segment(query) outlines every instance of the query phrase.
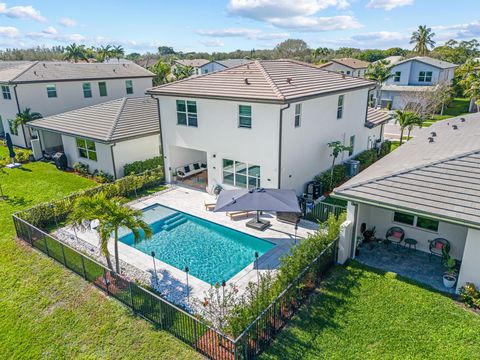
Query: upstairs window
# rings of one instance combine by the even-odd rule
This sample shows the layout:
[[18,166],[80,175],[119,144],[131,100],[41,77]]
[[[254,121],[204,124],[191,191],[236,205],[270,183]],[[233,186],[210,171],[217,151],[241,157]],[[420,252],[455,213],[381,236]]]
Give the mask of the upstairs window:
[[9,86],[3,85],[1,87],[3,98],[3,99],[7,100],[11,100],[11,95]]
[[294,126],[296,127],[300,127],[301,120],[302,104],[300,103],[295,105],[295,111]]
[[46,86],[47,92],[48,99],[49,98],[56,98],[57,96],[56,85],[54,84],[50,84]]
[[185,125],[194,127],[198,127],[197,108],[196,101],[176,100],[177,120],[177,125]]
[[126,89],[126,94],[132,94],[134,93],[133,88],[133,81],[131,80],[127,80],[125,81]]
[[394,82],[400,82],[401,77],[401,73],[402,72],[398,71],[394,73]]
[[84,98],[92,98],[92,94],[91,83],[83,83],[83,86],[82,84]]
[[108,96],[107,93],[107,86],[106,82],[100,82],[98,83],[100,96],[103,97]]
[[344,99],[344,95],[340,95],[338,98],[337,109],[337,119],[341,119],[343,117]]
[[421,71],[419,74],[419,82],[431,82],[432,80],[432,72],[430,71]]
[[78,151],[81,158],[89,159],[90,160],[97,161],[96,145],[94,141],[81,138],[76,138],[76,142]]
[[251,106],[247,105],[239,105],[239,127],[242,128],[251,128],[252,124],[252,115]]

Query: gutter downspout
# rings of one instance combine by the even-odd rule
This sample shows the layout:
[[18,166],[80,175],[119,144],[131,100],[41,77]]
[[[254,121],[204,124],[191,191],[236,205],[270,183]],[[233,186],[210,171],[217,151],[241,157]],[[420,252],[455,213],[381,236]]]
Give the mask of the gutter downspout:
[[164,179],[166,182],[166,176],[167,172],[166,169],[166,165],[164,151],[164,147],[163,134],[161,121],[160,106],[159,98],[155,97],[154,95],[150,95],[152,99],[155,99],[157,103],[158,114],[159,122],[160,149],[161,155],[163,162]]
[[[16,87],[19,85],[15,84],[13,86],[15,97],[17,108],[17,112],[18,114],[22,112],[21,111],[18,96]],[[24,140],[25,146],[25,148],[28,148],[28,146],[25,131],[26,131],[24,126],[22,123],[22,132]]]
[[291,104],[289,103],[288,102],[287,106],[280,109],[279,122],[279,140],[278,161],[278,189],[282,188],[281,187],[281,174],[282,154],[282,141],[283,121],[283,111],[289,108]]
[[113,168],[113,173],[114,179],[117,179],[117,175],[116,166],[115,162],[113,149],[116,144],[115,142],[114,144],[110,144],[111,156]]

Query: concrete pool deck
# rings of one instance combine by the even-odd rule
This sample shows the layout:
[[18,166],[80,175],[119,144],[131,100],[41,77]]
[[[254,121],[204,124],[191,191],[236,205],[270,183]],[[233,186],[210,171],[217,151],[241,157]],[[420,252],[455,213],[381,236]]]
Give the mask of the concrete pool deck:
[[[271,242],[277,245],[258,258],[258,273],[262,273],[277,269],[280,263],[280,258],[287,253],[295,243],[295,226],[277,221],[274,215],[266,213],[261,217],[270,221],[273,226],[262,232],[246,227],[245,223],[251,219],[251,217],[232,220],[224,213],[216,213],[205,210],[205,203],[215,202],[215,197],[205,192],[184,187],[172,186],[166,190],[134,201],[128,204],[136,209],[143,209],[155,204],[163,205],[251,235]],[[126,244],[119,242],[119,254],[121,260],[151,275],[151,285],[167,297],[170,301],[187,306],[186,281],[186,273],[155,258],[155,264],[158,280],[156,284],[153,261],[152,257]],[[235,284],[240,294],[244,292],[248,283],[257,281],[257,271],[252,257],[252,263],[228,280],[227,284]],[[189,274],[188,279],[189,296],[201,299],[205,298],[205,293],[211,285]],[[298,226],[297,237],[299,241],[310,233],[316,232],[319,225],[302,219]],[[82,231],[77,231],[77,236],[90,244],[98,247],[98,234],[94,230]],[[113,255],[113,241],[108,248]],[[71,229],[62,229],[72,233]]]

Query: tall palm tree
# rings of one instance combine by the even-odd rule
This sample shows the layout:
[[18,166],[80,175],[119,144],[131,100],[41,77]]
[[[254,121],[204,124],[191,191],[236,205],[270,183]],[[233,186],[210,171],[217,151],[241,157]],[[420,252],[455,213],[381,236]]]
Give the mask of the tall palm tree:
[[433,48],[435,44],[433,38],[436,34],[431,31],[433,30],[425,25],[420,25],[417,30],[412,33],[410,41],[411,44],[415,44],[413,51],[417,53],[418,55],[422,56],[426,56],[429,51],[429,47]]
[[396,110],[394,115],[395,119],[395,123],[399,124],[401,130],[400,137],[400,146],[403,142],[403,135],[406,128],[408,132],[407,138],[410,139],[410,133],[416,125],[417,126],[421,127],[424,121],[418,115],[413,112],[407,111]]
[[194,75],[195,71],[193,67],[189,66],[176,66],[173,71],[173,74],[176,80],[181,80],[189,77],[193,75]]
[[118,62],[122,57],[123,59],[125,52],[124,48],[120,45],[114,45],[111,51],[111,56],[116,58]]
[[375,106],[378,106],[380,101],[380,94],[382,85],[392,76],[391,71],[389,65],[389,61],[385,60],[380,60],[375,62],[370,65],[365,73],[365,78],[378,82],[375,90],[376,92],[376,101]]
[[[12,125],[15,131],[17,130],[20,125],[22,128],[29,122],[39,119],[43,117],[41,113],[35,112],[31,112],[31,108],[25,108],[25,110],[19,113],[17,113],[16,117],[14,120]],[[30,130],[29,129],[29,135],[32,135],[30,134]]]
[[170,82],[175,80],[174,76],[171,72],[171,65],[166,62],[160,60],[148,68],[148,70],[149,70],[155,74],[153,81],[154,86],[156,86]]
[[75,227],[84,227],[86,221],[98,220],[99,222],[97,229],[100,239],[100,250],[105,257],[109,268],[113,269],[110,258],[108,247],[110,239],[113,233],[115,257],[115,271],[120,274],[120,264],[118,252],[118,245],[119,229],[123,227],[129,229],[133,234],[135,243],[139,242],[142,238],[142,232],[145,239],[149,239],[152,235],[152,229],[142,219],[142,211],[133,209],[125,205],[125,200],[119,197],[107,198],[105,194],[101,192],[90,197],[86,196],[78,198],[74,203],[72,212],[69,217],[69,222]]
[[78,45],[75,43],[68,45],[65,49],[64,54],[64,58],[67,60],[72,61],[72,60],[76,63],[80,60],[87,60],[85,45]]
[[97,57],[97,61],[99,62],[103,62],[109,59],[112,55],[112,46],[110,45],[103,45],[97,48],[96,47]]

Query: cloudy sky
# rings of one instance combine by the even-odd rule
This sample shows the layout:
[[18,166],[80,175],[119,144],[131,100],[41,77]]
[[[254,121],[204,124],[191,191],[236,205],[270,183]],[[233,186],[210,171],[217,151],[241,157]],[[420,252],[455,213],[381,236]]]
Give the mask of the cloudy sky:
[[74,42],[97,46],[108,43],[123,45],[127,51],[154,51],[160,45],[171,46],[180,51],[229,51],[239,49],[257,49],[270,48],[279,42],[288,38],[303,38],[312,48],[350,46],[362,48],[385,48],[397,46],[409,48],[408,40],[411,33],[420,23],[433,27],[438,45],[451,38],[466,40],[480,36],[480,16],[474,4],[476,0],[228,0],[152,0],[107,0],[59,1],[55,0],[25,1],[0,2],[0,48],[60,45],[65,45]]

